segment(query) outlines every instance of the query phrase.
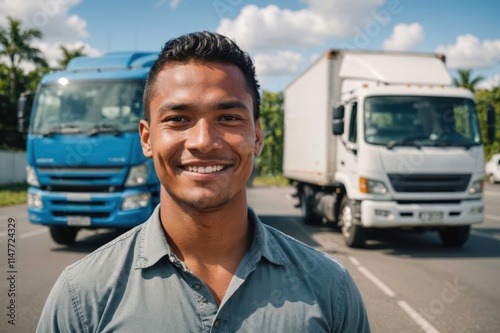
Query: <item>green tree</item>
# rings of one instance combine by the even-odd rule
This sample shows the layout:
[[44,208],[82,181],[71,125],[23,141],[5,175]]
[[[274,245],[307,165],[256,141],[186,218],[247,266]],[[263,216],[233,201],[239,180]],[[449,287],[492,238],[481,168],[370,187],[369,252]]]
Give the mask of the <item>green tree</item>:
[[261,115],[260,120],[265,136],[263,149],[262,153],[257,162],[257,165],[262,175],[278,175],[282,173],[283,149],[284,115],[283,104],[284,100],[282,92],[278,93],[263,91],[263,93],[260,107],[261,109]]
[[64,70],[67,66],[70,60],[76,57],[85,56],[87,55],[84,51],[85,46],[81,46],[72,50],[68,48],[63,45],[60,45],[59,47],[63,54],[62,58],[59,62],[59,67]]
[[485,144],[485,159],[489,159],[493,154],[500,152],[500,87],[496,87],[491,90],[480,90],[476,91],[475,96],[475,100],[477,104],[478,114],[482,135],[483,142],[487,142],[486,112],[487,109],[490,105],[494,107],[496,112],[496,139],[491,145]]
[[32,28],[28,29],[23,29],[21,21],[12,17],[7,17],[7,28],[0,26],[0,47],[1,45],[0,55],[6,56],[9,62],[9,73],[8,80],[9,84],[8,95],[11,103],[15,103],[19,95],[25,88],[26,81],[23,77],[23,72],[20,67],[23,62],[30,62],[43,67],[48,67],[47,63],[43,56],[42,52],[38,49],[30,45],[35,39],[41,39],[43,35],[40,30]]
[[474,93],[475,91],[475,87],[478,83],[484,79],[484,77],[480,75],[476,76],[477,77],[472,77],[472,71],[470,70],[458,70],[458,78],[453,78],[453,85],[457,87],[463,87],[470,90],[470,91]]

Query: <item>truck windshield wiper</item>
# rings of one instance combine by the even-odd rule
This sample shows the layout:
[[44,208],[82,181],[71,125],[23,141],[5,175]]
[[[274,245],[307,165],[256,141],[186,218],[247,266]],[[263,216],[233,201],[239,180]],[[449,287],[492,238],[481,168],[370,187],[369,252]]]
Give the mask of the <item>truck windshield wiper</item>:
[[46,132],[41,134],[44,137],[53,136],[54,134],[59,133],[78,133],[79,131],[79,126],[72,124],[60,124],[58,125],[53,127]]
[[415,141],[417,141],[421,140],[428,139],[428,135],[419,134],[421,135],[418,135],[412,136],[397,140],[392,140],[388,142],[386,146],[389,150],[396,146],[413,146],[418,148],[419,150],[422,146]]
[[442,147],[462,147],[466,149],[467,150],[469,149],[476,144],[468,142],[462,142],[464,143],[457,142],[450,140],[438,140],[434,141],[435,146]]
[[97,124],[85,133],[89,136],[93,136],[99,133],[110,133],[116,136],[122,133],[121,132],[116,126],[108,123],[103,123],[101,124]]

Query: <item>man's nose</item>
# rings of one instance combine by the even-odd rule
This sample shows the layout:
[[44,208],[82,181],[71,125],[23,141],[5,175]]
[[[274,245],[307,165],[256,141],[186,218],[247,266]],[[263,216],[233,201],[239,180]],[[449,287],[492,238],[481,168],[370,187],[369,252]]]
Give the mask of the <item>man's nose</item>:
[[201,119],[190,129],[188,137],[186,141],[186,148],[192,150],[197,150],[203,153],[205,153],[222,148],[222,142],[219,131],[217,130],[216,125],[205,119]]

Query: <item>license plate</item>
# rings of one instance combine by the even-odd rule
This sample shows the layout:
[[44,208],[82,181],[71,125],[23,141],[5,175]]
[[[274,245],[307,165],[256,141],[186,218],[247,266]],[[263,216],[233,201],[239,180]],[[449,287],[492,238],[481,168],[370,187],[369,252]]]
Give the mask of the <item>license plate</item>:
[[91,224],[91,218],[88,216],[68,216],[67,219],[67,225],[72,226],[90,226]]
[[431,222],[442,221],[444,216],[443,212],[421,212],[420,215],[420,220],[424,222]]

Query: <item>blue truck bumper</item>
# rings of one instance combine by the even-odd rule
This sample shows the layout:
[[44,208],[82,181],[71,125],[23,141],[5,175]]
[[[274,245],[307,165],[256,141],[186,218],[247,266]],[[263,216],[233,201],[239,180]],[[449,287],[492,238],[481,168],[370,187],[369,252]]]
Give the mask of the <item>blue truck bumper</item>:
[[137,209],[123,210],[120,209],[123,199],[130,195],[136,195],[142,193],[150,193],[145,189],[138,189],[128,190],[121,192],[101,193],[50,192],[34,188],[28,190],[28,196],[36,195],[43,206],[30,204],[30,200],[28,200],[28,217],[31,223],[35,224],[50,225],[71,225],[72,221],[87,221],[90,223],[75,225],[86,228],[123,228],[133,227],[146,221],[151,214],[156,204],[151,194],[146,206]]

